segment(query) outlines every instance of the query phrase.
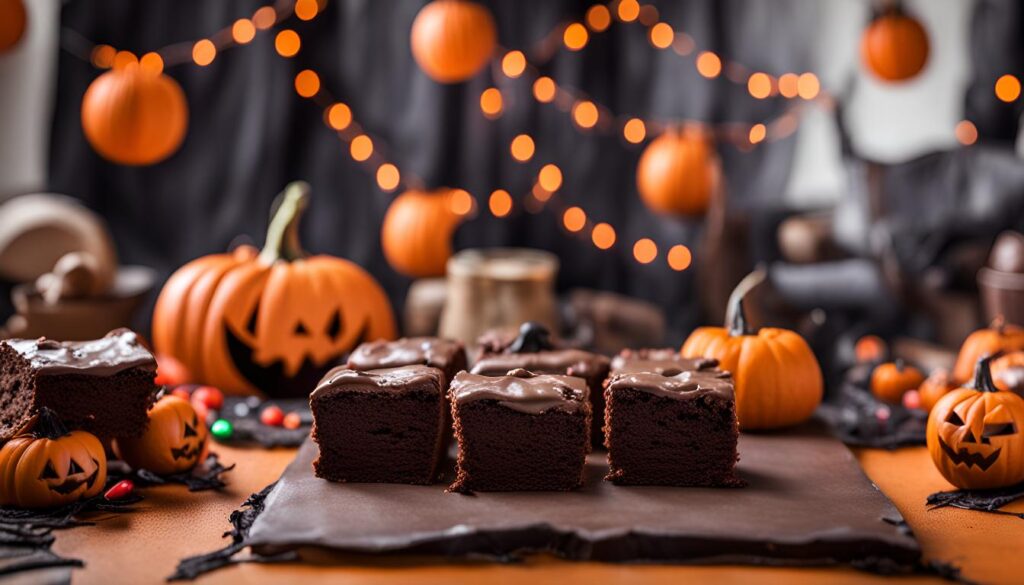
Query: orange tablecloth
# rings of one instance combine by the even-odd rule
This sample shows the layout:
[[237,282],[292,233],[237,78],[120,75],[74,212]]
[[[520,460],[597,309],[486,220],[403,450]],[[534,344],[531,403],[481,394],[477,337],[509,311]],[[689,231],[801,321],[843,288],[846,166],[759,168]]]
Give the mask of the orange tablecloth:
[[[294,450],[244,450],[217,446],[223,462],[239,464],[229,475],[230,486],[222,492],[189,493],[180,485],[146,489],[146,499],[135,512],[104,517],[94,526],[59,531],[54,549],[60,554],[84,559],[87,567],[74,571],[74,583],[158,583],[171,573],[181,557],[211,551],[227,543],[220,535],[229,528],[227,517],[247,496],[275,480],[294,456]],[[567,583],[576,581],[609,584],[640,581],[648,583],[714,582],[725,583],[881,583],[886,579],[847,569],[798,569],[738,567],[647,566],[565,562],[550,558],[539,558],[520,565],[417,563],[390,562],[339,566],[244,564],[223,569],[200,578],[200,583],[371,583],[435,583],[448,585],[454,582],[491,583]],[[1024,583],[1024,519],[951,509],[927,511],[924,504],[927,494],[950,487],[933,467],[923,447],[891,452],[864,449],[856,453],[868,476],[893,500],[917,535],[926,557],[959,564],[967,578],[983,583]],[[937,578],[901,578],[900,583],[941,583]],[[1024,503],[1017,503],[1006,509],[1024,513]]]

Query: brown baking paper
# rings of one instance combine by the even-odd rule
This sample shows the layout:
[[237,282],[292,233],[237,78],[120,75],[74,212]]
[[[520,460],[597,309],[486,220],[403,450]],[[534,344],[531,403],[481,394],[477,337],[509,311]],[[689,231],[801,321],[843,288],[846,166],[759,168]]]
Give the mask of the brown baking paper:
[[523,552],[546,552],[577,560],[766,564],[846,564],[882,570],[910,569],[920,559],[920,549],[890,502],[870,483],[847,447],[818,430],[810,428],[784,435],[745,435],[741,436],[739,473],[749,484],[741,489],[618,487],[602,480],[607,469],[602,452],[590,456],[585,487],[573,493],[534,492],[458,494],[444,492],[445,485],[335,484],[315,477],[310,466],[318,447],[307,440],[266,501],[266,507],[252,527],[248,540],[257,554],[272,554],[309,547],[351,553],[508,557]]

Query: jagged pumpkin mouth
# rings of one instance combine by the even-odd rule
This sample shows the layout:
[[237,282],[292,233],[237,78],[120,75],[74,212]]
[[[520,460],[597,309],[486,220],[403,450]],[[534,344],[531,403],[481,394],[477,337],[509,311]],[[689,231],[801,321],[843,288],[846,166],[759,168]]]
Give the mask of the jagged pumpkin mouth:
[[186,444],[185,446],[178,448],[171,448],[171,452],[172,458],[176,460],[185,459],[193,459],[199,456],[199,444],[194,445]]
[[976,466],[983,471],[989,469],[997,460],[1001,452],[1001,448],[998,448],[987,456],[980,453],[970,451],[965,448],[954,449],[947,444],[944,440],[940,438],[939,443],[941,448],[948,458],[955,464],[960,465],[964,465],[969,468]]

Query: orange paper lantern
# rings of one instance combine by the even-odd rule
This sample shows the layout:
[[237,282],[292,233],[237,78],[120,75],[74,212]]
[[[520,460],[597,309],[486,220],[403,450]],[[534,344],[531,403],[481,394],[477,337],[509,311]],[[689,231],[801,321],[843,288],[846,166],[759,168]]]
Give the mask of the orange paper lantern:
[[647,207],[658,213],[694,216],[703,215],[708,208],[716,176],[716,163],[713,148],[704,131],[693,128],[679,130],[668,130],[649,144],[641,156],[637,170],[637,185],[641,198]]
[[26,29],[27,21],[27,14],[23,0],[0,0],[0,54],[4,53],[13,48],[22,38]]
[[381,233],[383,251],[388,262],[396,271],[411,277],[424,277],[444,275],[447,261],[452,254],[451,237],[462,216],[456,212],[456,194],[460,192],[451,189],[443,188],[429,192],[412,190],[402,193],[391,204],[385,216]]
[[865,67],[880,79],[891,82],[901,82],[914,77],[920,73],[926,65],[929,54],[929,42],[927,33],[919,21],[897,9],[884,14],[873,21],[864,31],[861,43],[861,56]]
[[465,0],[435,0],[422,8],[413,23],[411,34],[411,49],[416,62],[431,78],[440,83],[458,83],[471,78],[485,66],[495,50],[497,34],[494,20],[488,9],[479,4]]
[[102,74],[91,83],[84,96],[82,106],[82,123],[85,136],[96,151],[108,160],[125,165],[148,165],[162,161],[177,150],[185,136],[188,120],[188,108],[183,90],[175,80],[159,72],[131,63]]

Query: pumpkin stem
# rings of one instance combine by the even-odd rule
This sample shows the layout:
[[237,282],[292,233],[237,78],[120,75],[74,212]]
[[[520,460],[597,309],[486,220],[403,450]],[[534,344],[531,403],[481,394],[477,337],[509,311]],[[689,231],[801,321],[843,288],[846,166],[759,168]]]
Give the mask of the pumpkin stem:
[[989,327],[994,330],[999,334],[1002,335],[1004,331],[1005,327],[1005,319],[1004,315],[1000,314],[993,319]]
[[68,430],[61,420],[53,410],[44,406],[36,416],[36,419],[31,431],[32,435],[38,438],[43,438],[53,440],[68,435]]
[[896,358],[894,361],[894,365],[897,371],[898,372],[902,373],[905,367],[905,361],[901,358]]
[[1003,351],[998,351],[994,353],[983,357],[979,359],[976,365],[974,373],[974,388],[980,392],[997,392],[1000,390],[995,385],[991,373],[990,362],[1002,355]]
[[300,243],[298,229],[300,219],[308,204],[310,189],[309,184],[303,181],[295,181],[287,185],[285,189],[274,201],[272,218],[270,222],[264,247],[260,253],[259,260],[265,264],[272,264],[279,260],[296,260],[307,256]]
[[732,292],[727,305],[726,323],[730,336],[750,335],[754,333],[749,326],[743,305],[744,299],[748,292],[766,280],[767,273],[763,266],[758,266],[755,270],[742,279]]

